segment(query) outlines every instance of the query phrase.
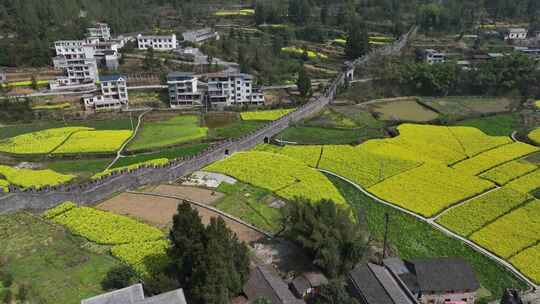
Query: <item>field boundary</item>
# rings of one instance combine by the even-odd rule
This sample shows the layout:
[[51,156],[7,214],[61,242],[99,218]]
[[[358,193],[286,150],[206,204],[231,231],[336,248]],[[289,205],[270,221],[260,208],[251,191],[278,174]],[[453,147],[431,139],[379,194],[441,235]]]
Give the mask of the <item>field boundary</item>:
[[127,193],[139,195],[159,197],[180,200],[215,213],[219,215],[227,218],[250,229],[262,234],[271,239],[275,236],[271,233],[263,230],[253,225],[222,211],[218,209],[205,204],[182,198],[177,196],[149,192],[129,191],[129,190],[125,192]]
[[451,210],[468,203],[473,200],[477,199],[486,195],[490,193],[501,189],[501,187],[497,186],[495,187],[490,189],[484,192],[478,194],[472,197],[466,199],[462,201],[448,207],[441,211],[437,214],[430,218],[428,218],[435,221],[438,219],[443,215],[450,211]]
[[367,196],[376,201],[387,206],[412,216],[428,224],[434,228],[447,235],[462,242],[463,243],[479,253],[491,259],[511,272],[521,279],[534,289],[540,288],[540,286],[535,284],[534,282],[523,274],[509,262],[503,259],[480,246],[474,242],[463,237],[455,233],[432,220],[419,215],[402,207],[395,205],[390,202],[380,199],[352,181],[346,178],[326,170],[319,169],[320,172],[326,173],[341,179],[347,182],[363,193]]

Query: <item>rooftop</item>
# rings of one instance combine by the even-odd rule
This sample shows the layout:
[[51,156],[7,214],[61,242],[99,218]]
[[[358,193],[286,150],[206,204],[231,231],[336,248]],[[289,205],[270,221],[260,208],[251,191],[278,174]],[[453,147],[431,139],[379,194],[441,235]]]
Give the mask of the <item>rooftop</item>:
[[296,299],[283,280],[279,276],[277,272],[269,265],[265,265],[263,266],[258,266],[252,269],[251,269],[249,278],[243,289],[247,297],[251,301],[260,297],[263,297],[267,299],[273,304],[304,304],[304,301]]
[[102,82],[117,81],[121,79],[125,79],[125,76],[121,75],[101,75],[103,76],[99,76],[99,81]]
[[141,284],[136,284],[131,286],[100,295],[87,299],[81,301],[81,304],[187,304],[182,288],[148,298],[144,297],[143,288]]
[[466,290],[475,291],[479,289],[480,285],[472,268],[466,261],[460,258],[430,258],[432,259],[413,260],[406,262],[411,273],[416,274],[418,285],[422,291],[431,291],[435,292],[452,291],[464,291]]

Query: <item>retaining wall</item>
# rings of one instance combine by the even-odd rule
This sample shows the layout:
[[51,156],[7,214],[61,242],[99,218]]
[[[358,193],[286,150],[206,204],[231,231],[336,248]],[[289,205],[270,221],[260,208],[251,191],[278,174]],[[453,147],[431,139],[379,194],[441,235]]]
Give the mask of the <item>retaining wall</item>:
[[298,122],[319,112],[331,101],[335,98],[337,88],[343,84],[348,71],[367,62],[375,56],[382,56],[397,53],[405,46],[410,36],[416,32],[415,27],[395,43],[376,50],[369,54],[357,60],[337,76],[321,96],[300,107],[295,111],[290,113],[258,130],[238,139],[225,141],[194,156],[175,160],[164,166],[144,166],[137,169],[114,172],[97,180],[78,185],[62,185],[54,187],[46,187],[40,190],[30,189],[24,190],[10,185],[10,193],[0,196],[0,214],[24,209],[34,211],[40,211],[45,210],[65,201],[72,201],[82,205],[97,203],[117,193],[137,188],[144,185],[167,182],[172,181],[189,174],[239,151],[247,150],[279,133],[285,129],[292,123]]

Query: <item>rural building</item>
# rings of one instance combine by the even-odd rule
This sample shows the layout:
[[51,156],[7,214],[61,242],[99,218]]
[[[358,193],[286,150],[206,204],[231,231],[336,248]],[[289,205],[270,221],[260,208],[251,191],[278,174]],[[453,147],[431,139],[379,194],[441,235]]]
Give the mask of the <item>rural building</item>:
[[96,23],[91,27],[87,28],[87,38],[90,39],[97,39],[100,41],[107,41],[111,39],[111,35],[110,28],[107,23],[98,23],[100,22]]
[[531,57],[536,57],[540,56],[540,48],[519,47],[517,47],[517,46],[513,48],[515,49],[515,51],[522,53]]
[[177,48],[177,38],[175,34],[167,35],[145,35],[139,34],[137,37],[137,44],[139,49],[145,50],[151,48],[155,50],[162,51],[169,51],[173,50]]
[[167,81],[169,92],[170,104],[171,108],[186,107],[184,106],[202,105],[202,95],[198,88],[198,79],[193,73],[185,72],[174,72],[167,75]]
[[318,272],[308,272],[296,277],[291,283],[290,288],[298,298],[303,298],[309,295],[318,293],[320,286],[328,284],[328,280],[322,273]]
[[505,41],[506,40],[523,40],[527,38],[527,30],[524,28],[511,28],[507,29],[503,32]]
[[95,47],[82,40],[63,40],[61,41],[56,41],[55,44],[56,57],[53,58],[53,64],[55,68],[64,70],[64,76],[59,77],[49,83],[51,90],[56,90],[93,87],[98,77],[98,68],[96,59],[94,58],[95,54]]
[[427,63],[433,65],[431,64],[444,63],[446,60],[446,54],[440,52],[433,49],[426,49],[420,51],[420,59],[426,62]]
[[7,81],[7,75],[5,71],[1,69],[0,70],[0,83],[6,83]]
[[289,289],[283,280],[279,276],[277,272],[269,265],[262,266],[257,266],[251,269],[249,278],[243,289],[244,293],[247,297],[250,303],[259,298],[264,298],[268,300],[273,304],[305,304],[305,302],[296,298]]
[[227,106],[250,105],[263,105],[265,101],[262,91],[253,87],[253,76],[242,73],[216,73],[207,75],[208,91],[208,101],[213,108],[222,108]]
[[111,40],[105,41],[95,40],[92,44],[95,50],[94,56],[99,64],[99,65],[107,68],[111,70],[117,69],[119,65],[119,60],[121,56],[120,49],[124,47],[124,40]]
[[472,268],[468,263],[459,258],[438,258],[406,261],[398,258],[390,258],[383,261],[383,265],[367,264],[358,265],[349,274],[349,279],[354,295],[363,303],[367,304],[376,303],[380,304],[409,303],[434,304],[451,302],[456,303],[474,303],[476,299],[476,293],[480,286]]
[[210,28],[206,28],[198,30],[190,31],[189,31],[182,33],[184,41],[188,41],[194,43],[201,43],[205,41],[210,39],[214,39],[218,40],[220,39],[219,32],[215,31]]
[[87,95],[83,96],[83,101],[85,110],[112,110],[116,109],[127,108],[129,104],[129,98],[127,88],[127,82],[125,76],[114,75],[116,76],[101,76],[99,79],[100,94],[94,95]]
[[93,297],[81,301],[81,304],[154,304],[187,304],[182,288],[148,298],[145,298],[143,288],[141,284],[136,284],[131,286]]

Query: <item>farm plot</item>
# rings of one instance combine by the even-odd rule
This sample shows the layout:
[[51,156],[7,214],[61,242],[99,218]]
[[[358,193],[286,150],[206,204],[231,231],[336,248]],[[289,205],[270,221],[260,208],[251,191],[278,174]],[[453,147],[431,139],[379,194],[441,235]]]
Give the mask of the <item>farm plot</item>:
[[530,162],[522,160],[518,160],[516,161],[512,161],[502,165],[494,168],[480,175],[481,177],[489,180],[499,185],[504,185],[509,182],[515,179],[525,175],[537,169],[538,166]]
[[111,250],[111,254],[123,262],[131,266],[137,273],[137,274],[143,278],[153,276],[163,272],[170,262],[170,261],[167,255],[167,250],[169,246],[169,242],[165,240],[158,240],[156,241],[152,241],[140,243],[133,243],[114,246]]
[[316,145],[308,146],[295,146],[289,145],[282,147],[278,147],[274,145],[263,144],[255,147],[253,150],[258,151],[270,152],[275,153],[282,154],[300,161],[311,167],[316,168],[323,151],[323,146]]
[[69,138],[72,134],[79,131],[90,130],[89,128],[81,127],[66,127],[60,128],[50,129],[28,133],[5,139],[0,141],[0,152],[3,152],[17,154],[45,154],[49,153]]
[[51,170],[42,170],[20,169],[7,166],[0,165],[0,176],[3,176],[8,183],[19,186],[25,188],[34,187],[38,189],[47,186],[55,186],[61,184],[66,183],[72,180],[76,176],[61,174]]
[[533,245],[540,240],[540,207],[540,200],[533,200],[522,207],[513,211],[471,235],[470,239],[501,257],[508,258],[529,246]]
[[208,128],[199,126],[199,118],[194,115],[185,115],[172,118],[164,121],[143,123],[142,128],[132,142],[128,146],[129,151],[154,149],[155,148],[170,146],[182,143],[201,139],[207,136]]
[[80,131],[73,134],[59,147],[53,151],[53,154],[65,154],[88,153],[111,152],[116,152],[122,145],[122,144],[132,136],[132,131],[126,130],[109,130],[107,131]]
[[256,111],[244,112],[240,113],[242,120],[250,121],[272,121],[277,120],[282,117],[295,110],[296,109],[276,109],[278,110]]
[[400,100],[398,101],[394,101],[382,103],[375,104],[371,107],[373,111],[379,114],[381,119],[387,121],[398,121],[421,122],[428,122],[434,120],[438,118],[439,114],[417,103],[416,100]]
[[52,221],[65,226],[70,229],[73,233],[84,237],[91,241],[101,244],[111,245],[150,241],[160,239],[165,235],[158,229],[139,222],[130,218],[99,210],[87,207],[80,207],[78,208],[73,208],[52,218]]
[[512,264],[527,276],[533,280],[536,284],[540,284],[540,243],[535,246],[529,248],[520,252],[511,258],[510,261]]
[[511,113],[509,114],[500,114],[492,116],[477,118],[470,119],[458,122],[457,125],[469,127],[477,128],[489,135],[494,136],[509,136],[512,132],[520,127],[520,118],[519,114],[515,113]]
[[532,153],[539,151],[540,149],[534,146],[519,142],[516,142],[511,144],[506,145],[487,151],[476,156],[455,164],[453,168],[467,174],[476,175],[484,172],[497,166],[505,163],[525,156]]
[[486,191],[495,186],[490,182],[476,177],[465,175],[442,165],[427,163],[419,167],[389,178],[369,188],[368,190],[382,199],[389,201],[404,208],[427,217],[431,217],[447,207]]
[[108,255],[96,253],[86,249],[89,244],[84,239],[73,236],[60,227],[52,225],[29,213],[16,213],[7,215],[0,215],[0,254],[8,263],[3,264],[2,271],[12,275],[14,286],[26,285],[28,293],[25,303],[38,303],[51,304],[56,303],[79,304],[82,299],[91,297],[106,292],[101,285],[110,270],[120,266],[120,262]]
[[537,128],[528,134],[528,136],[535,144],[540,145],[540,128]]
[[420,102],[435,110],[453,119],[474,115],[506,112],[510,109],[514,101],[507,98],[484,97],[486,98],[470,97],[445,97],[443,98],[424,98]]
[[511,189],[504,188],[500,188],[480,197],[474,199],[464,204],[450,210],[437,219],[438,223],[463,236],[467,237],[478,230],[514,209],[533,199],[531,196]]
[[528,193],[540,188],[540,169],[539,169],[512,181],[506,185],[507,187],[524,193]]
[[305,164],[292,158],[282,155],[272,153],[255,151],[236,153],[231,157],[222,161],[213,164],[204,169],[207,171],[221,173],[234,177],[249,184],[269,190],[286,199],[292,199],[296,197],[304,197],[313,201],[318,201],[324,199],[330,199],[339,204],[345,205],[345,200],[323,174],[309,167]]
[[2,179],[0,179],[0,192],[7,192],[9,191],[9,187],[10,183],[6,180]]

